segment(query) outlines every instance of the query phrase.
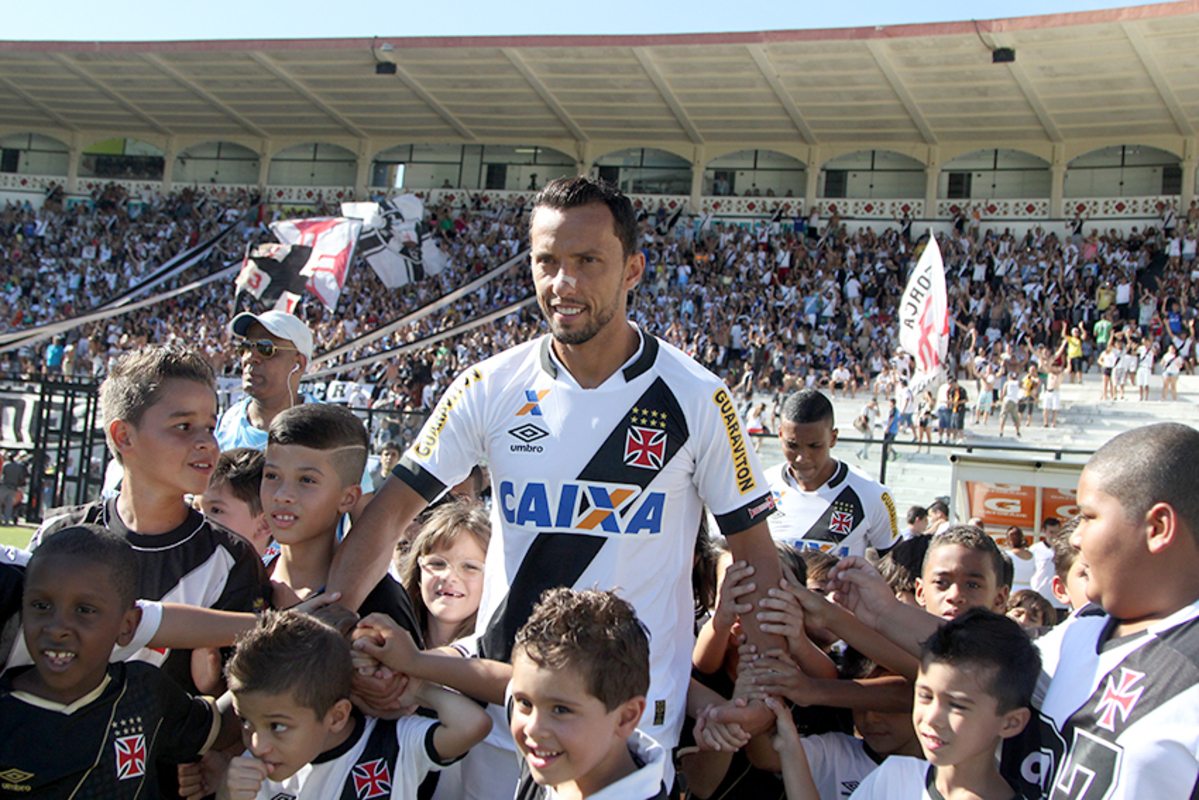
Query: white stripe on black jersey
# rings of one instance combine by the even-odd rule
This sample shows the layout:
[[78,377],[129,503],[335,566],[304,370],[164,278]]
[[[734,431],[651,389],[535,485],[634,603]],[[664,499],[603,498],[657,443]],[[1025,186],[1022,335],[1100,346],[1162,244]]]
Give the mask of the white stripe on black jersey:
[[1025,780],[1025,788],[1040,788],[1050,800],[1140,800],[1144,798],[1188,798],[1199,792],[1199,605],[1197,601],[1140,633],[1110,640],[1116,621],[1092,606],[1036,642],[1043,653],[1044,677],[1034,702],[1040,708],[1040,725],[1031,722],[1024,736],[1004,749],[1005,777]]

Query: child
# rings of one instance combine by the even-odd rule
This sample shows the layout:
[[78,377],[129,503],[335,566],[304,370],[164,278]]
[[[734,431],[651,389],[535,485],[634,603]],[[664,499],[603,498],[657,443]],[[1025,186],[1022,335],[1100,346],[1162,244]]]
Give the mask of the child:
[[931,614],[947,619],[952,619],[970,608],[979,607],[1001,613],[1005,611],[1009,588],[1003,583],[1005,568],[1003,555],[992,538],[976,527],[965,525],[956,525],[933,537],[926,553],[921,575],[916,582],[916,601]]
[[1070,543],[1080,519],[1075,516],[1050,537],[1049,544],[1052,549],[1052,561],[1054,573],[1050,586],[1054,597],[1069,608],[1072,612],[1078,612],[1087,605],[1085,566],[1079,556],[1078,548]]
[[[186,496],[204,493],[218,456],[213,430],[216,419],[215,381],[211,367],[197,351],[176,347],[150,346],[131,353],[117,361],[100,387],[100,402],[108,446],[125,471],[118,497],[75,508],[47,521],[34,536],[33,547],[65,527],[84,523],[97,524],[120,535],[133,546],[140,572],[134,596],[148,600],[164,600],[229,611],[252,612],[264,608],[268,585],[261,561],[248,541],[210,522],[184,501]],[[194,691],[189,652],[145,649],[136,658],[161,666],[183,687]]]
[[653,739],[637,730],[649,685],[649,641],[631,606],[611,592],[581,591],[559,588],[546,591],[516,636],[512,661],[510,728],[523,762],[517,799],[602,796],[632,800],[668,797],[663,780],[666,752]]
[[1015,592],[1008,601],[1006,615],[1034,635],[1054,625],[1057,616],[1053,606],[1038,593],[1030,589],[1022,589]]
[[[1031,716],[1029,706],[1041,663],[1033,644],[1015,622],[992,612],[975,607],[943,625],[924,643],[911,718],[927,762],[906,756],[892,756],[863,780],[852,796],[861,799],[901,797],[905,798],[976,797],[985,800],[1008,800],[1019,796],[1000,774],[995,755],[1000,743],[1021,733]],[[772,698],[780,728],[780,747],[788,800],[817,799],[804,748],[787,727],[790,718]]]
[[932,537],[927,535],[917,535],[910,539],[900,542],[879,561],[877,568],[892,590],[896,598],[903,603],[911,606],[920,607],[916,599],[916,583],[923,570],[923,565]]
[[[359,480],[367,458],[369,439],[362,421],[343,406],[308,402],[277,414],[270,424],[261,487],[261,504],[280,552],[268,565],[272,582],[274,607],[281,608],[323,591],[336,545],[336,533],[339,521],[357,503],[361,495]],[[419,644],[423,639],[407,594],[395,579],[385,574],[360,607],[363,614],[378,612],[388,615],[409,631]]]
[[270,549],[270,530],[260,500],[260,488],[264,458],[260,451],[252,448],[233,448],[220,454],[206,490],[200,498],[200,509],[207,518],[242,536],[249,541],[261,557]]
[[229,800],[286,797],[321,800],[338,796],[416,798],[416,789],[427,773],[450,763],[483,738],[490,725],[487,715],[470,700],[430,684],[421,685],[413,694],[414,701],[437,712],[438,720],[407,715],[394,722],[362,716],[350,703],[352,668],[349,644],[336,630],[306,615],[289,611],[267,613],[257,628],[240,638],[226,672],[236,711],[241,720],[247,752],[231,761],[220,796]]
[[225,729],[211,699],[192,699],[156,668],[139,662],[108,664],[115,645],[128,645],[141,616],[135,601],[138,566],[134,551],[122,537],[91,524],[63,527],[31,554],[25,574],[21,619],[23,638],[35,664],[10,670],[0,682],[0,792],[6,796],[57,797],[118,797],[157,796],[157,762],[178,762],[195,758],[211,747],[237,741],[231,714]]

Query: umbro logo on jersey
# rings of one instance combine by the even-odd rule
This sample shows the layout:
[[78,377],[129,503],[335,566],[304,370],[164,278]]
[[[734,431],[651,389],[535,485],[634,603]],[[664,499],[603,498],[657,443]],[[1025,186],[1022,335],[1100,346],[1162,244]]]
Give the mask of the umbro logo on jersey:
[[1145,673],[1120,667],[1120,678],[1117,683],[1112,675],[1108,674],[1105,690],[1095,709],[1098,726],[1111,732],[1115,732],[1116,717],[1119,716],[1121,722],[1126,721],[1146,688],[1137,684],[1145,677]]
[[15,792],[27,792],[31,791],[31,787],[25,784],[36,775],[34,773],[28,772],[15,768],[10,768],[0,773],[0,789]]
[[273,800],[296,800],[296,796],[288,793],[279,792],[270,799]]
[[532,481],[518,486],[513,481],[502,481],[499,486],[499,505],[506,523],[542,531],[573,531],[582,533],[641,534],[657,534],[661,532],[664,515],[665,497],[664,492],[646,492],[636,485],[569,482],[552,485]]
[[525,390],[524,394],[525,398],[525,402],[516,412],[515,416],[525,416],[529,415],[538,417],[542,417],[542,411],[540,405],[540,401],[548,395],[550,390]]
[[550,433],[531,423],[526,423],[517,427],[508,430],[508,434],[519,440],[522,444],[511,444],[509,449],[513,452],[522,452],[541,453],[545,449],[541,446],[533,443],[547,437]]

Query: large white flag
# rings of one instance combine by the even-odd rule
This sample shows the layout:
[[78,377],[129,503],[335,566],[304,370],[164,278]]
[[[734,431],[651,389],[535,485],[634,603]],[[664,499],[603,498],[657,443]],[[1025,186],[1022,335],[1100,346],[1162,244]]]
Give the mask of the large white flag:
[[902,297],[899,310],[900,346],[915,358],[916,369],[910,386],[915,393],[935,382],[944,370],[949,330],[948,305],[942,256],[934,237],[930,234],[929,241],[910,276]]
[[404,194],[379,203],[342,203],[342,212],[345,216],[363,219],[365,224],[360,247],[361,253],[387,288],[395,288],[440,272],[446,265],[446,256],[437,245],[437,240],[424,221],[424,202],[414,194]]
[[335,309],[341,291],[345,284],[362,224],[362,220],[336,217],[288,220],[272,223],[270,228],[282,244],[311,247],[311,254],[300,273],[308,278],[307,289],[318,297],[324,306],[331,311]]

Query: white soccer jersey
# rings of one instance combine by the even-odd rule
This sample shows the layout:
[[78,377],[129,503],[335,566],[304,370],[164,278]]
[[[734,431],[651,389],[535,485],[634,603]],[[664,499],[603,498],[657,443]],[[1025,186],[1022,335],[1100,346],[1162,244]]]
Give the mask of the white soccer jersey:
[[928,762],[913,757],[893,755],[889,757],[863,780],[851,796],[855,800],[944,800],[942,794],[936,789],[934,781],[935,773]]
[[1140,633],[1117,639],[1108,638],[1115,620],[1091,605],[1036,642],[1042,654],[1044,675],[1033,700],[1042,718],[1031,721],[1023,736],[1005,747],[1004,768],[1008,780],[1024,779],[1026,792],[1037,788],[1051,800],[1141,800],[1145,798],[1190,798],[1199,790],[1199,605],[1197,601]]
[[350,738],[336,749],[321,754],[312,762],[282,782],[264,780],[257,795],[258,800],[376,800],[380,798],[399,800],[416,800],[418,788],[428,773],[442,767],[432,743],[432,732],[439,723],[433,719],[411,716],[392,721],[362,716],[355,712],[356,731]]
[[753,448],[749,446],[727,387],[680,351],[650,336],[643,336],[638,353],[598,388],[583,390],[557,361],[548,336],[513,348],[469,369],[453,383],[393,473],[430,501],[466,476],[475,464],[488,463],[493,480],[492,532],[476,633],[480,656],[508,661],[515,634],[544,590],[556,586],[613,589],[630,602],[650,633],[651,686],[641,729],[668,748],[676,744],[683,716],[693,640],[693,604],[690,572],[702,508],[707,503],[724,535],[732,536],[767,518],[774,504]]
[[776,512],[769,521],[772,537],[800,549],[815,548],[840,557],[851,555],[862,556],[868,546],[885,553],[898,541],[899,532],[894,502],[888,489],[859,470],[839,461],[831,478],[814,492],[805,491],[790,473],[787,463],[783,463],[766,471],[776,505]]
[[803,737],[801,740],[819,796],[823,800],[842,800],[850,797],[865,778],[880,765],[865,749],[863,740],[845,733],[833,732]]

